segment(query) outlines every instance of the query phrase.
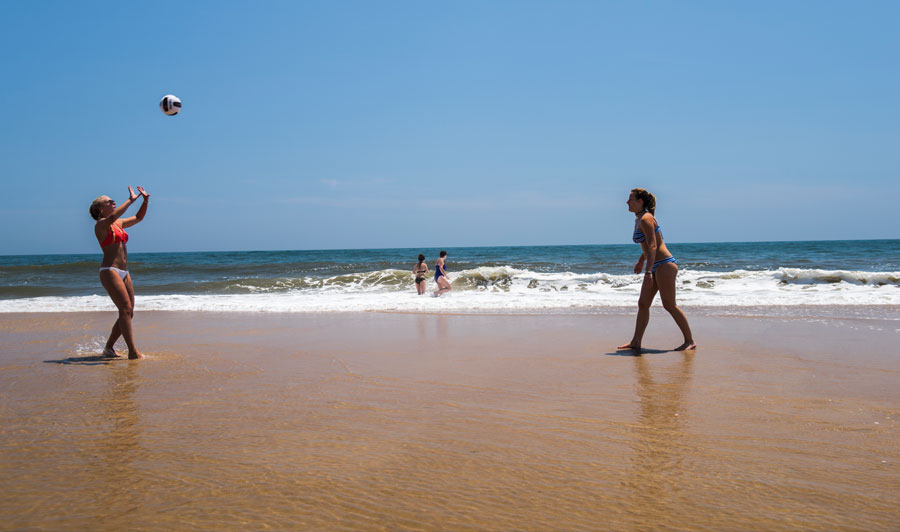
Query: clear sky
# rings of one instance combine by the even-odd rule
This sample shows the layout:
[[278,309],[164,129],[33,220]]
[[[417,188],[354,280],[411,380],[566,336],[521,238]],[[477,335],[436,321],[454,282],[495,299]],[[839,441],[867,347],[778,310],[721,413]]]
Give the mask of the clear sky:
[[[900,230],[900,31],[900,2],[684,2],[522,1],[62,2],[0,1],[1,93],[0,136],[0,254],[99,253],[87,209],[92,199],[102,193],[124,201],[128,185],[142,185],[153,195],[146,220],[131,230],[130,251],[238,250],[629,243],[633,218],[624,205],[629,189],[641,185],[658,195],[657,214],[669,242],[898,238]],[[166,92],[178,95],[185,106],[178,117],[163,116],[157,104]]]

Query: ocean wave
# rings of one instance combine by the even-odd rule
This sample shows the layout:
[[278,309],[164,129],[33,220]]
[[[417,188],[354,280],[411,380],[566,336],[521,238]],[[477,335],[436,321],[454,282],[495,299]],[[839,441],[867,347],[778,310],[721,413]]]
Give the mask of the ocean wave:
[[77,295],[80,291],[75,288],[56,286],[29,285],[24,284],[22,285],[14,285],[0,286],[0,300],[4,299],[27,298],[34,298],[48,296],[57,296],[65,294]]
[[[603,273],[543,272],[504,266],[483,266],[449,273],[454,291],[441,298],[415,296],[413,277],[409,271],[392,269],[342,274],[325,277],[237,278],[204,282],[142,285],[139,276],[136,281],[136,308],[146,310],[235,311],[254,312],[405,311],[409,310],[477,312],[635,307],[643,280],[643,275]],[[773,270],[738,270],[727,272],[681,270],[678,276],[678,299],[680,305],[713,307],[827,305],[900,305],[900,272],[880,272],[782,268]],[[74,296],[18,293],[13,298],[0,300],[0,312],[113,310],[112,303],[104,293]],[[434,289],[434,282],[429,277],[428,290]]]
[[808,269],[784,268],[777,270],[783,283],[793,284],[832,284],[844,282],[857,285],[881,286],[886,285],[900,285],[900,272],[876,272]]
[[87,270],[97,270],[99,259],[94,261],[83,261],[85,260],[67,262],[43,264],[35,264],[31,263],[23,264],[7,264],[0,266],[0,274],[4,275],[27,274],[32,275],[36,274],[59,273],[68,273]]

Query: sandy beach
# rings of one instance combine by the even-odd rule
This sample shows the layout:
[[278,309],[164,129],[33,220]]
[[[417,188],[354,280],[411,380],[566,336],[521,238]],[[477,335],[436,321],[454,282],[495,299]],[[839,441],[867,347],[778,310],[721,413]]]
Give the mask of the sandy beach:
[[1,314],[0,362],[0,529],[18,530],[896,530],[900,519],[900,361],[896,347],[900,332],[896,319],[805,319],[689,315],[700,347],[695,353],[666,352],[681,341],[674,324],[661,309],[654,309],[642,357],[615,352],[614,346],[629,339],[634,315],[463,315],[363,313],[307,314],[137,312],[135,322],[138,344],[149,357],[141,362],[97,358],[113,318],[113,313]]

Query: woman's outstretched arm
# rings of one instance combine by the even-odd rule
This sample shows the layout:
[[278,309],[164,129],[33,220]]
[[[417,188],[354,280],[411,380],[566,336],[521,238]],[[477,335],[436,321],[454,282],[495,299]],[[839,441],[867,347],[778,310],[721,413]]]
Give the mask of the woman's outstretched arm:
[[143,220],[147,210],[148,205],[149,193],[146,192],[143,187],[139,186],[137,189],[143,199],[142,205],[140,206],[139,210],[135,216],[124,219],[120,222],[124,229],[125,228],[130,227]]
[[129,185],[128,189],[129,193],[129,199],[119,206],[108,216],[97,221],[95,227],[95,231],[100,239],[106,233],[114,222],[121,217],[134,202],[137,196]]

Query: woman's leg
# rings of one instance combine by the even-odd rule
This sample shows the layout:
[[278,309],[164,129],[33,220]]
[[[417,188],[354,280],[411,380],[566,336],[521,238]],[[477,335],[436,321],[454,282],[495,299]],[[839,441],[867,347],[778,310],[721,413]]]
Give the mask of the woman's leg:
[[666,263],[658,266],[656,276],[658,287],[663,306],[671,315],[682,332],[685,342],[673,350],[680,351],[697,347],[692,337],[692,333],[687,319],[684,313],[676,304],[676,279],[678,268],[675,263]]
[[636,351],[640,351],[642,342],[642,338],[649,321],[651,304],[658,290],[654,276],[645,275],[644,277],[638,304],[638,311],[636,320],[635,331],[632,340],[626,344],[617,347],[620,349],[631,349]]
[[117,319],[113,326],[106,344],[102,353],[107,356],[120,356],[114,349],[115,344],[121,336],[121,331],[118,319]]
[[441,295],[446,292],[451,291],[452,287],[445,276],[442,276],[437,279],[436,283],[439,289],[434,293],[437,296]]
[[132,324],[134,297],[130,274],[123,281],[116,272],[110,270],[100,271],[101,283],[107,291],[119,311],[119,317],[113,329],[113,333],[117,330],[124,338],[129,351],[128,358],[133,359],[143,358],[133,343]]

